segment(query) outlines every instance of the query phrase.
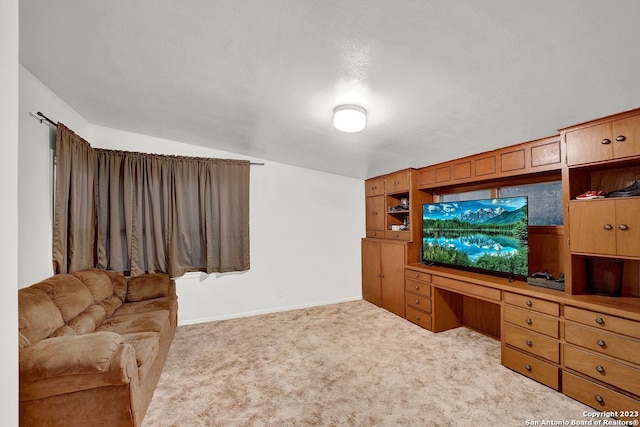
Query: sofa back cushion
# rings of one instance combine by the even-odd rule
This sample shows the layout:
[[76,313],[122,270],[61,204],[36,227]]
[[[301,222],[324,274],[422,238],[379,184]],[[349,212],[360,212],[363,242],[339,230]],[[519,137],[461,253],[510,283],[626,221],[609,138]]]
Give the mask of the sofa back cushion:
[[128,280],[126,297],[126,301],[134,302],[167,296],[169,293],[170,278],[167,274],[159,273],[152,273],[133,277]]
[[93,304],[98,303],[104,299],[108,298],[114,294],[114,287],[112,283],[111,278],[106,271],[97,269],[88,269],[71,273],[71,275],[77,278],[87,287],[93,298]]
[[53,332],[64,324],[63,318],[60,312],[54,303],[44,291],[31,287],[18,290],[18,309],[19,319],[18,319],[20,338],[20,349],[32,343],[35,343],[50,336]]
[[88,288],[78,279],[70,274],[58,274],[31,286],[45,292],[57,307],[65,322],[67,322],[88,308],[93,302],[93,298]]

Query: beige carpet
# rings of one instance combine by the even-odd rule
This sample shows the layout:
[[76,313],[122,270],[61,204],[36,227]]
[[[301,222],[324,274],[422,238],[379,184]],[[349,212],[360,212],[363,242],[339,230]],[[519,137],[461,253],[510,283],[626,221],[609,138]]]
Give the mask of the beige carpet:
[[266,315],[179,327],[156,391],[144,421],[145,426],[455,426],[525,426],[527,420],[584,420],[583,412],[591,409],[580,403],[511,371],[500,364],[500,342],[464,328],[434,334],[364,301],[358,301]]

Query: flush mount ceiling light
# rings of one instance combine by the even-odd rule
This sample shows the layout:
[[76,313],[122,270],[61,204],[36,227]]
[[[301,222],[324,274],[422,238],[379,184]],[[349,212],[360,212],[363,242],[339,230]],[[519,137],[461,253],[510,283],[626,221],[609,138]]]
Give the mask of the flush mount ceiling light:
[[338,130],[344,132],[353,133],[362,131],[365,127],[366,123],[366,110],[360,106],[352,104],[348,104],[344,105],[340,105],[334,109],[334,113],[333,126]]

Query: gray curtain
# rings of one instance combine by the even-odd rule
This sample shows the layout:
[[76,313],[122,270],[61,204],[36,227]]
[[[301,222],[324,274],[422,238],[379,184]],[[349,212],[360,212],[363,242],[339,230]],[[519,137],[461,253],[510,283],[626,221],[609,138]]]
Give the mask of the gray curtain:
[[96,222],[95,177],[96,164],[94,154],[90,144],[59,122],[57,129],[56,150],[57,155],[54,215],[53,250],[53,266],[55,274],[71,272],[93,266],[95,261],[95,226]]
[[189,271],[220,272],[249,270],[249,161],[159,155],[121,151],[94,149],[94,188],[95,246],[92,266],[134,275],[150,272],[166,272],[175,278]]

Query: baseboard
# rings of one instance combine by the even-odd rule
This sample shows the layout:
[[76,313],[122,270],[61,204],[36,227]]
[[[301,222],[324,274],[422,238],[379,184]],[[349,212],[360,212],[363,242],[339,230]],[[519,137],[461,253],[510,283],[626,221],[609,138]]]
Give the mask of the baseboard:
[[243,312],[193,319],[186,320],[178,322],[178,326],[195,324],[246,317],[294,310],[326,305],[348,302],[362,300],[362,295],[332,300],[319,301],[310,303],[286,306],[274,307],[266,309]]

